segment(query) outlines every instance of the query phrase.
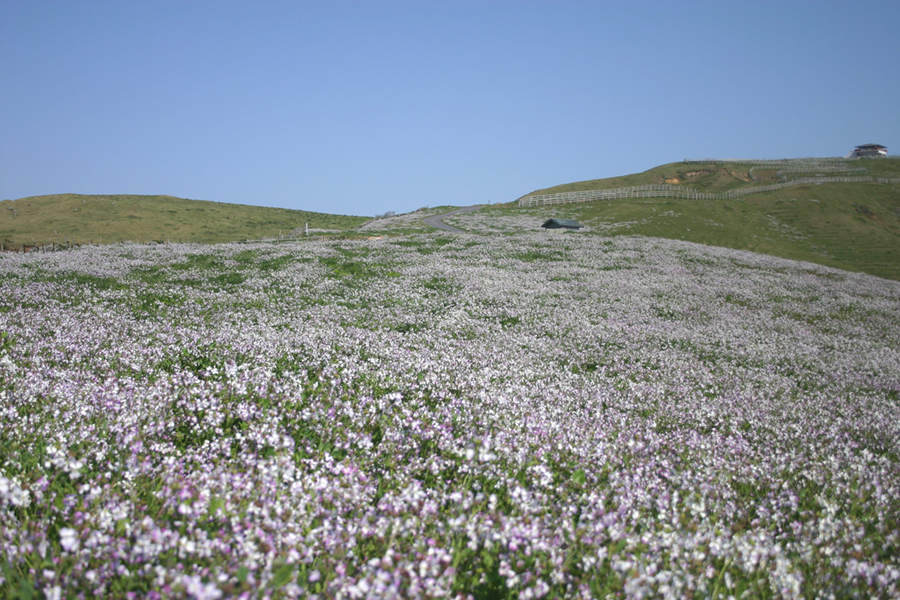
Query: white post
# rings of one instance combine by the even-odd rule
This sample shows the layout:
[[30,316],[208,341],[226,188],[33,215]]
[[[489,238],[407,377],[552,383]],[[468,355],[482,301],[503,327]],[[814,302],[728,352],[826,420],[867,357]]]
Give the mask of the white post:
[[309,234],[308,231],[308,221],[305,225],[305,235],[307,238]]

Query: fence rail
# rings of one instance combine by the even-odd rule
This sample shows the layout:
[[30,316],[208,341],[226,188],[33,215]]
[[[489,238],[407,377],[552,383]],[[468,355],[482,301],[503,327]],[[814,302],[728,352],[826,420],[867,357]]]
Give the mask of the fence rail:
[[835,163],[831,164],[825,163],[808,163],[806,164],[801,164],[781,166],[773,166],[773,168],[778,168],[778,174],[797,173],[824,172],[866,171],[866,168],[861,166],[851,166],[845,163]]
[[808,157],[806,158],[757,159],[684,159],[683,163],[692,164],[738,164],[761,165],[782,165],[786,166],[790,165],[811,164],[836,164],[850,162],[855,162],[859,159],[850,159],[842,157]]
[[770,164],[759,164],[750,168],[748,172],[748,177],[752,180],[757,180],[755,171],[770,171],[777,168],[775,176],[785,181],[788,174],[799,173],[819,173],[848,172],[852,171],[863,172],[867,169],[862,166],[852,166],[846,163],[800,163],[794,164],[772,163]]
[[[518,199],[519,207],[526,207],[629,198],[666,197],[696,200],[722,200],[733,199],[754,194],[778,190],[798,185],[843,182],[859,183],[876,181],[872,176],[857,176],[855,177],[814,177],[800,178],[776,184],[747,187],[720,193],[704,193],[684,186],[665,184],[657,184],[600,190],[588,190],[531,196],[527,195]],[[878,178],[879,183],[894,183],[900,181]]]

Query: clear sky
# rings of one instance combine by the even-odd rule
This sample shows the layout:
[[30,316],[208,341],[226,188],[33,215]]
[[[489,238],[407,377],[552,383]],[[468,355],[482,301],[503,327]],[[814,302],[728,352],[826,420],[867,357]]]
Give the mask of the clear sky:
[[166,194],[180,197],[358,215],[411,211],[420,207],[510,201],[533,190],[573,181],[628,174],[686,158],[767,158],[844,155],[859,143],[880,143],[900,152],[900,1],[713,2],[441,1],[99,1],[0,0],[0,200],[55,193],[110,194]]

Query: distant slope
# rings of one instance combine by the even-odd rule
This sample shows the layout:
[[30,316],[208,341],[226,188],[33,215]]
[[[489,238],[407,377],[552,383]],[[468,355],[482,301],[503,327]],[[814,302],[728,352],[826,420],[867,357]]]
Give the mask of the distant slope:
[[92,243],[128,240],[141,241],[160,240],[208,243],[226,242],[285,235],[308,224],[311,229],[346,230],[370,220],[366,217],[342,216],[322,213],[185,199],[167,196],[58,194],[0,201],[0,242],[13,245],[54,242]]
[[640,173],[601,179],[574,182],[533,191],[523,197],[579,191],[608,189],[656,184],[667,184],[682,185],[701,192],[718,193],[743,188],[782,182],[786,180],[812,176],[819,174],[826,177],[849,176],[866,176],[886,178],[900,177],[900,159],[895,158],[832,162],[836,159],[789,159],[766,161],[728,162],[709,163],[701,162],[682,162],[665,164]]
[[[501,213],[577,219],[605,235],[642,235],[691,241],[711,245],[742,249],[900,280],[900,184],[870,182],[807,184],[732,200],[687,200],[667,198],[633,198],[526,208],[507,206],[494,208]],[[716,192],[779,181],[774,170],[755,169],[756,181],[746,181],[749,169],[747,164],[703,165],[673,162],[642,173],[613,178],[572,183],[536,191],[531,195],[654,184],[677,179],[683,184],[704,192]],[[900,160],[883,159],[858,161],[867,170],[846,174],[890,178],[900,177]],[[811,173],[795,173],[790,176],[808,177]]]

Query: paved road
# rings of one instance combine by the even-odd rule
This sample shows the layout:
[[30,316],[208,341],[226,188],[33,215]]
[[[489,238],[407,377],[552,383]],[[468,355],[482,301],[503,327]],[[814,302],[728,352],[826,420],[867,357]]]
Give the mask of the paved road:
[[464,213],[474,212],[482,208],[487,205],[480,204],[471,206],[460,208],[450,212],[424,218],[423,221],[426,225],[445,231],[459,233],[465,233],[463,230],[444,223],[442,219],[449,216]]

